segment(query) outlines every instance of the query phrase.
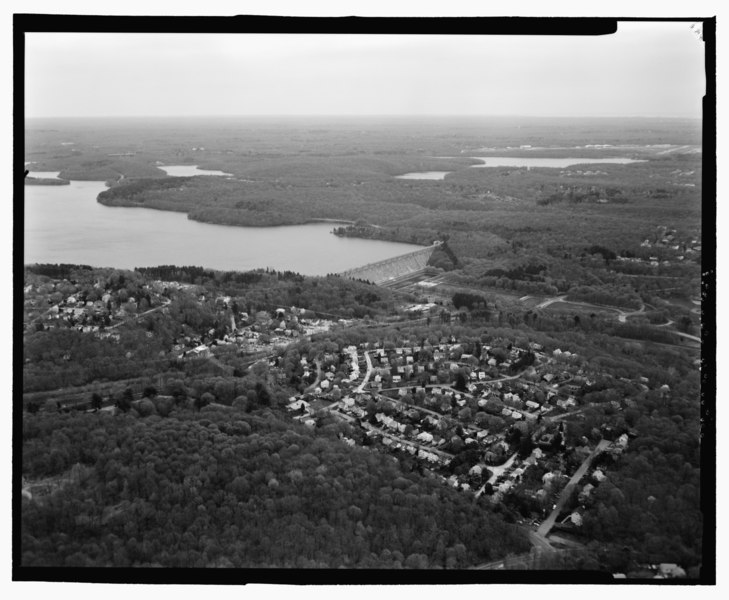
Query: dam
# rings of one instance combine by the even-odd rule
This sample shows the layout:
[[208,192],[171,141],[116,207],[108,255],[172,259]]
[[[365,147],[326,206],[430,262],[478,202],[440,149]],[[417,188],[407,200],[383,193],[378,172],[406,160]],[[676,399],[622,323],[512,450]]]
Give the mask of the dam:
[[431,245],[419,250],[352,269],[339,273],[341,277],[372,282],[377,285],[381,285],[390,281],[404,277],[425,269],[430,258],[435,250],[441,246],[441,241],[436,241]]

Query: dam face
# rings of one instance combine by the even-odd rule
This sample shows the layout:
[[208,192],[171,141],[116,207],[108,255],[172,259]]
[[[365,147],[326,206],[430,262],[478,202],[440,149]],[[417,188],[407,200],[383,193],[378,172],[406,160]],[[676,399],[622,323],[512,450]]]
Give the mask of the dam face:
[[366,280],[379,285],[391,280],[400,278],[425,269],[428,262],[435,249],[441,245],[439,241],[432,245],[410,253],[369,264],[342,272],[340,276],[352,279]]

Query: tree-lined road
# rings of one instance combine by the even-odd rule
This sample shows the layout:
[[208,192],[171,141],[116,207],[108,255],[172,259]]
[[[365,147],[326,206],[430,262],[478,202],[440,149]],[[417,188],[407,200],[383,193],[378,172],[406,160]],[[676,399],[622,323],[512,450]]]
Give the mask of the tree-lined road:
[[583,462],[572,477],[562,492],[552,512],[549,516],[539,527],[536,533],[543,538],[547,538],[546,537],[553,526],[557,518],[562,511],[567,501],[571,495],[577,484],[584,475],[595,457],[612,443],[607,440],[601,440],[592,452]]

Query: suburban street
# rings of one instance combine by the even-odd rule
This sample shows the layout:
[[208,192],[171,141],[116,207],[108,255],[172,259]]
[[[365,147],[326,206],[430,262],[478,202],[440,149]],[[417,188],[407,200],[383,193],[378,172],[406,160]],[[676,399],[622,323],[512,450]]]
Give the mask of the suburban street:
[[367,366],[367,370],[363,380],[361,384],[355,389],[355,393],[362,393],[370,378],[373,370],[373,367],[371,359],[368,353],[364,351],[364,355]]
[[106,328],[109,330],[114,329],[126,323],[131,321],[135,321],[147,315],[160,310],[167,306],[171,303],[171,299],[164,299],[166,300],[163,304],[159,306],[138,314],[130,318],[110,326]]
[[518,453],[514,453],[506,462],[499,466],[494,467],[490,466],[485,467],[492,471],[492,475],[487,482],[480,488],[476,494],[477,499],[484,491],[486,483],[492,484],[493,484],[500,475],[504,472],[509,469],[518,455]]
[[595,456],[609,446],[611,442],[603,439],[598,444],[589,456],[582,463],[563,490],[552,512],[536,531],[542,538],[546,538],[563,508],[577,484],[587,471]]

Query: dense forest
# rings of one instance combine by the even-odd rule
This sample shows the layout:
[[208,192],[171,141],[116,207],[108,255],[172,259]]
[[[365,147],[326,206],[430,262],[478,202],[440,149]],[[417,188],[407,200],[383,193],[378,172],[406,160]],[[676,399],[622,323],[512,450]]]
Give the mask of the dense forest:
[[333,424],[316,432],[285,422],[268,410],[255,413],[207,409],[200,413],[181,410],[168,417],[137,418],[99,414],[37,415],[24,421],[24,477],[53,480],[71,470],[75,486],[56,482],[60,489],[47,497],[22,505],[22,563],[29,566],[303,567],[428,568],[462,568],[512,552],[517,553],[529,549],[525,536],[488,509],[437,481],[403,472],[395,460],[366,449],[351,448],[337,439],[339,425]]

